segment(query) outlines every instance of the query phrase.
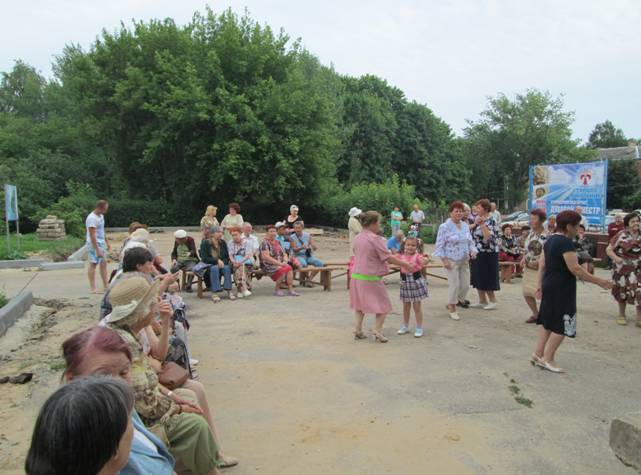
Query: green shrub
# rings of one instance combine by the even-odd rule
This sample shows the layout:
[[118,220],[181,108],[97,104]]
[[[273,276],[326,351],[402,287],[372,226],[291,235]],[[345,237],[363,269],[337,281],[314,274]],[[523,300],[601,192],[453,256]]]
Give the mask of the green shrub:
[[49,215],[54,215],[65,221],[65,226],[67,234],[78,237],[85,237],[85,219],[87,214],[94,208],[97,198],[91,187],[87,184],[72,182],[68,182],[67,187],[68,195],[60,198],[50,206],[41,210],[36,214],[35,219],[39,221]]
[[127,227],[131,222],[136,221],[152,226],[199,226],[202,210],[184,209],[176,209],[176,207],[166,202],[158,200],[126,199],[109,199],[109,211],[105,216],[105,223],[107,227]]
[[4,307],[9,301],[8,297],[5,296],[4,290],[0,289],[0,308]]

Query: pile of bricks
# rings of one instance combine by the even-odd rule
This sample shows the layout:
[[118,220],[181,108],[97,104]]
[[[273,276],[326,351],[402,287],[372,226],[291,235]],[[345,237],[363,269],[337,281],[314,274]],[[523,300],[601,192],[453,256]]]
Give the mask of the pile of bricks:
[[66,237],[65,225],[64,220],[59,219],[53,215],[48,215],[46,218],[40,221],[36,233],[39,240],[64,240]]

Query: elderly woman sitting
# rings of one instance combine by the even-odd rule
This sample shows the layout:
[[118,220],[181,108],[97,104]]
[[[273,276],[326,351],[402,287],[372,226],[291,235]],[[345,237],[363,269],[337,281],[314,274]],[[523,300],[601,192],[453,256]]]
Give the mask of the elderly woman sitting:
[[193,391],[183,391],[178,395],[159,384],[158,377],[150,362],[150,358],[142,352],[141,343],[138,339],[140,332],[150,324],[158,311],[164,320],[171,311],[168,302],[159,302],[158,295],[159,282],[150,285],[145,278],[131,278],[118,283],[111,291],[112,312],[107,318],[107,326],[116,331],[127,344],[132,355],[130,378],[136,398],[136,410],[147,427],[162,440],[168,442],[171,453],[193,472],[203,474],[216,473],[216,467],[231,466],[238,464],[235,459],[226,459],[222,453],[213,420],[202,385],[194,381],[184,387]]
[[299,296],[299,294],[293,290],[293,271],[292,267],[289,263],[289,259],[281,247],[279,242],[276,237],[277,233],[274,225],[268,225],[266,237],[261,245],[261,266],[264,271],[275,283],[275,295],[280,297],[285,295],[280,288],[281,284],[286,283],[290,296]]
[[31,446],[26,461],[25,470],[28,475],[61,474],[103,474],[108,475],[122,473],[130,457],[134,432],[131,418],[133,407],[133,396],[130,388],[123,382],[110,378],[103,378],[82,379],[61,387],[50,396],[42,407],[34,429]]
[[[223,238],[223,230],[219,225],[211,229],[210,238],[201,240],[200,251],[202,262],[210,266],[210,282],[212,293],[212,301],[217,304],[221,299],[218,294],[224,290],[230,300],[236,300],[236,296],[231,292],[232,286],[232,280],[229,254],[227,244]],[[220,283],[221,277],[224,277],[222,289]]]

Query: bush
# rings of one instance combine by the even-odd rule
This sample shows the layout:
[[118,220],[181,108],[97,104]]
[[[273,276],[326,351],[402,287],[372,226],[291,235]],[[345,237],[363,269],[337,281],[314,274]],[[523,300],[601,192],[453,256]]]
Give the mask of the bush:
[[4,307],[9,301],[8,296],[7,298],[5,294],[3,289],[2,291],[0,288],[0,308]]
[[86,184],[73,182],[68,182],[67,187],[68,195],[60,198],[52,205],[39,211],[34,218],[38,221],[45,218],[48,215],[54,215],[65,221],[65,226],[67,234],[78,237],[85,237],[85,220],[86,216],[95,206],[97,198],[94,192],[90,186]]
[[109,210],[105,217],[106,226],[111,227],[127,227],[131,222],[136,221],[152,226],[177,226],[181,225],[186,226],[190,225],[199,226],[202,210],[182,209],[178,209],[164,201],[156,200],[126,199],[114,199],[109,201],[110,205]]

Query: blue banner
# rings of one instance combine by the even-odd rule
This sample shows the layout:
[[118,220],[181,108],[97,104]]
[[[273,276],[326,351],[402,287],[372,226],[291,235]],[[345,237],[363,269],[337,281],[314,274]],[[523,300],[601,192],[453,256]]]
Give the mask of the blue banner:
[[557,214],[561,211],[578,207],[582,207],[582,214],[586,219],[589,226],[603,228],[605,224],[607,187],[607,177],[608,161],[603,161],[567,164],[539,165],[529,166],[529,192],[528,207],[530,211],[536,208],[544,209],[548,216]]
[[4,185],[5,199],[5,213],[7,221],[18,221],[18,210],[17,191],[16,186],[7,184]]

